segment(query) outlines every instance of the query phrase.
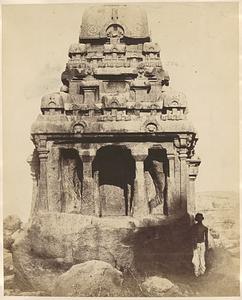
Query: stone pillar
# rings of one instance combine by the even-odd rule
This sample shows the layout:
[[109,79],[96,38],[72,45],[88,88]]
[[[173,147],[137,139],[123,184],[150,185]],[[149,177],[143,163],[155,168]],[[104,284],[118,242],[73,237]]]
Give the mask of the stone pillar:
[[188,198],[187,209],[188,213],[192,216],[195,214],[196,210],[196,206],[195,187],[195,182],[198,172],[198,168],[201,162],[202,161],[198,158],[188,159],[189,173],[188,171],[189,176],[188,185],[189,190],[188,193]]
[[175,159],[174,157],[175,161],[175,192],[174,190],[175,196],[176,206],[179,211],[180,208],[180,189],[181,191],[180,186],[180,160],[178,154],[179,153],[175,153]]
[[44,211],[48,211],[49,209],[48,200],[47,181],[47,166],[48,152],[50,151],[45,148],[39,148],[38,151],[39,158],[40,164],[40,174],[39,183],[38,196],[39,194],[38,201],[37,210]]
[[90,151],[86,150],[79,150],[79,154],[82,160],[83,166],[83,174],[82,193],[82,197],[81,210],[82,214],[87,215],[94,215],[95,213],[95,209],[94,188],[94,179],[92,175],[92,163],[94,158],[94,154]]
[[141,153],[143,154],[136,153],[133,153],[133,150],[132,152],[135,160],[136,166],[136,174],[134,184],[134,216],[144,216],[149,214],[149,210],[146,192],[145,179],[144,165],[144,161],[148,154]]
[[189,189],[187,205],[187,211],[190,215],[194,215],[196,210],[195,193],[195,180],[196,178],[192,176],[189,175]]
[[169,164],[169,176],[167,179],[167,197],[168,197],[167,201],[168,211],[168,215],[170,215],[174,213],[176,211],[177,207],[175,184],[175,157],[174,153],[167,153],[167,157]]
[[180,148],[179,150],[180,168],[180,198],[181,210],[185,212],[187,211],[187,181],[188,177],[187,162],[187,149],[185,148]]
[[101,200],[99,194],[99,171],[95,171],[94,174],[94,197],[95,211],[95,215],[99,217],[103,216],[102,215],[101,206]]
[[61,184],[61,180],[60,159],[60,149],[57,147],[51,147],[50,150],[49,157],[47,165],[48,180],[47,185],[48,195],[48,199],[49,211],[57,212],[61,212],[61,191],[62,189]]
[[[150,181],[152,180],[151,175],[150,175],[148,170],[144,172],[145,186],[145,192],[147,196],[147,201],[148,201],[150,196],[149,193],[149,189]],[[152,184],[153,186],[153,181]]]

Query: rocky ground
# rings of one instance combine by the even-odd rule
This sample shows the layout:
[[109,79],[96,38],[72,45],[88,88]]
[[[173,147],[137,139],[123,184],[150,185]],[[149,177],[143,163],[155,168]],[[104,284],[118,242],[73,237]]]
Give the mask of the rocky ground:
[[[206,224],[209,228],[210,234],[210,248],[206,254],[207,268],[206,274],[201,277],[197,278],[193,275],[191,260],[191,253],[187,253],[181,260],[182,254],[179,256],[179,251],[175,253],[170,253],[164,261],[164,253],[150,259],[146,259],[145,256],[140,258],[141,262],[136,270],[127,268],[121,272],[108,263],[96,260],[94,260],[74,265],[62,275],[59,276],[53,290],[52,295],[57,296],[104,296],[201,296],[239,296],[239,285],[240,281],[239,270],[240,253],[239,249],[239,218],[236,217],[239,212],[237,200],[234,194],[224,193],[207,193],[198,195],[199,202],[198,210],[204,214]],[[20,290],[20,287],[16,285],[15,276],[15,272],[12,259],[12,247],[15,240],[23,231],[23,225],[17,216],[9,216],[4,221],[4,277],[5,295],[32,296],[49,296],[52,294],[42,291]],[[149,250],[159,246],[155,240],[148,241]],[[148,246],[143,244],[143,249]],[[185,253],[182,248],[180,253]],[[152,254],[147,252],[147,257]]]

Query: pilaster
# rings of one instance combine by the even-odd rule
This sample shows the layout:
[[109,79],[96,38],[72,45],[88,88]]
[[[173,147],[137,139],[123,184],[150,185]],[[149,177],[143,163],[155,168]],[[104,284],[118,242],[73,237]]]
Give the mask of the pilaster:
[[175,157],[174,152],[168,152],[167,155],[167,157],[169,165],[169,175],[167,179],[167,201],[168,215],[169,215],[173,214],[176,210],[177,206],[176,192],[175,181]]
[[187,178],[188,174],[187,167],[187,149],[185,148],[181,148],[177,151],[179,152],[180,168],[180,206],[182,211],[187,211]]
[[188,212],[190,215],[194,215],[196,211],[196,205],[195,186],[195,181],[197,177],[198,173],[198,168],[201,162],[202,161],[198,158],[188,159],[188,176],[189,174],[188,185],[189,189],[188,196],[188,201],[187,208]]
[[81,210],[82,214],[89,215],[93,215],[95,212],[95,196],[94,185],[95,185],[93,176],[92,171],[92,163],[95,156],[95,152],[90,150],[79,150],[79,154],[83,164],[83,176],[82,195],[82,199]]
[[40,173],[38,189],[38,196],[39,194],[38,201],[37,210],[44,211],[48,211],[49,209],[48,199],[47,182],[47,163],[48,155],[49,151],[46,146],[46,139],[41,137],[37,149],[39,158],[40,166]]
[[47,166],[48,180],[47,184],[48,198],[49,211],[58,212],[62,211],[61,210],[61,196],[62,190],[61,173],[60,164],[61,166],[60,148],[57,146],[50,145]]

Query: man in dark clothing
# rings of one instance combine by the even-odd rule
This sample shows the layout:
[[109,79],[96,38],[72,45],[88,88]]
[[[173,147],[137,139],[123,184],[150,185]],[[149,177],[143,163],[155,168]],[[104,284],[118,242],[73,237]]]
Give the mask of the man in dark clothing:
[[197,277],[204,274],[206,270],[205,259],[205,252],[208,248],[208,227],[204,226],[202,222],[204,218],[202,214],[201,213],[197,213],[195,217],[195,221],[198,221],[192,227],[192,235],[193,253],[193,257],[192,262],[194,266],[194,273],[196,277]]

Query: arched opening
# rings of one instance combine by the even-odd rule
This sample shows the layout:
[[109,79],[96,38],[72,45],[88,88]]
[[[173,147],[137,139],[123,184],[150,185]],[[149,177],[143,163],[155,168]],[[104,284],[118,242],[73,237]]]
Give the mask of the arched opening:
[[148,154],[148,155],[144,163],[144,167],[148,178],[146,178],[147,187],[148,191],[148,201],[149,205],[150,213],[155,214],[163,214],[167,215],[168,211],[167,204],[167,178],[169,175],[169,165],[167,157],[166,150],[162,148],[150,148]]
[[93,162],[93,172],[98,171],[99,177],[99,195],[101,206],[101,215],[103,216],[118,215],[122,216],[126,215],[130,215],[133,203],[134,186],[135,168],[135,162],[131,154],[130,150],[121,146],[111,145],[100,148],[97,152],[96,157]]
[[79,213],[81,210],[81,200],[83,180],[83,164],[81,160],[77,150],[73,149],[61,149],[61,180],[62,184],[61,211],[64,212],[72,212]]

